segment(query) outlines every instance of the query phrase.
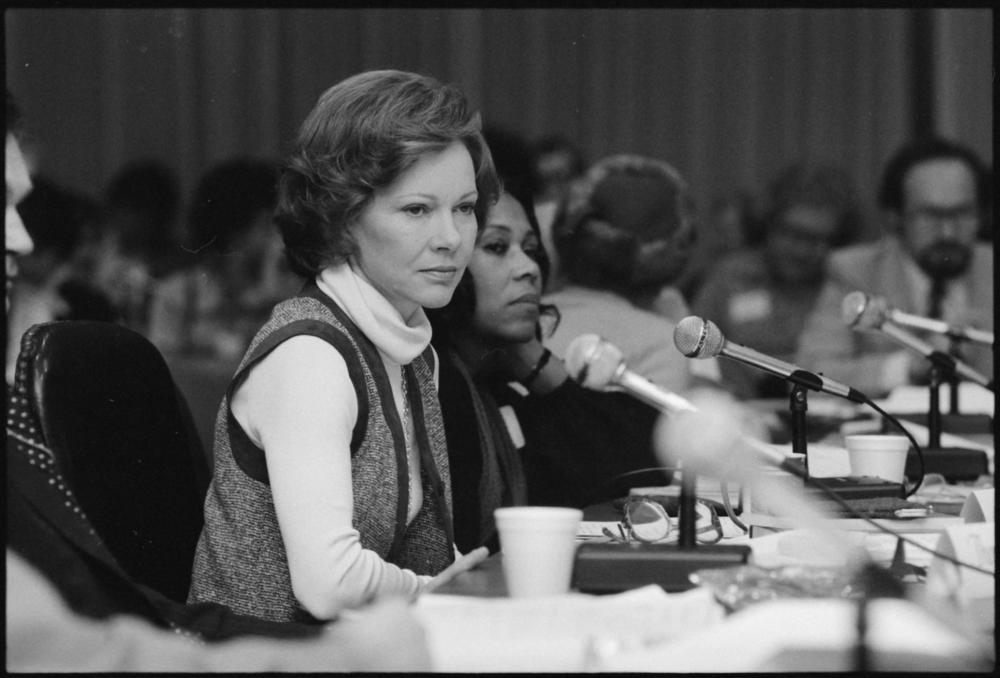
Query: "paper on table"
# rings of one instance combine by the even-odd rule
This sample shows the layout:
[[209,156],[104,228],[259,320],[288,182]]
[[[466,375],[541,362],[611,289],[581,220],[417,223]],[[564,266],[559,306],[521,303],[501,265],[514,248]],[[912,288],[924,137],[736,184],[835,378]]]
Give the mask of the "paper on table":
[[[816,442],[810,442],[807,449],[809,474],[813,478],[845,477],[851,475],[851,467],[848,452],[844,447]],[[781,446],[786,453],[791,454],[791,445]]]
[[681,593],[667,593],[658,586],[652,585],[619,594],[600,596],[577,593],[541,598],[483,598],[436,594],[420,596],[414,609],[426,632],[435,670],[449,672],[577,672],[589,669],[596,653],[628,646],[649,645],[670,640],[683,634],[713,626],[723,618],[724,612],[709,590],[701,587]]
[[[926,414],[930,404],[930,392],[928,386],[899,386],[891,392],[887,398],[875,402],[887,412],[894,414]],[[982,386],[971,382],[961,382],[959,386],[958,395],[962,413],[968,414],[983,414],[994,415],[995,394]],[[939,394],[941,402],[948,402],[950,397],[949,384],[941,384]]]
[[[605,528],[617,538],[621,538],[619,527],[622,523],[610,521],[582,521],[578,527],[577,536],[577,541],[588,541],[600,538],[606,540],[611,540],[604,532]],[[717,516],[722,532],[722,537],[727,540],[742,536],[744,532],[726,515]],[[668,537],[656,543],[674,543],[678,540],[679,526],[679,517],[670,517],[671,530]],[[696,530],[706,527],[710,524],[699,516],[699,520],[696,524]]]
[[[846,448],[837,445],[815,442],[810,442],[807,448],[809,475],[816,478],[835,477],[843,477],[851,475],[850,461]],[[788,458],[801,459],[803,455],[793,453],[791,444],[760,443]]]
[[[699,475],[696,479],[696,496],[700,499],[709,499],[722,502],[723,498],[722,485],[718,479],[703,475]],[[665,486],[635,487],[629,489],[629,495],[661,495],[669,497],[679,496],[682,471],[677,471],[674,476],[675,480],[674,484]],[[729,481],[726,486],[732,506],[736,506],[740,503],[741,484]]]
[[577,531],[577,539],[607,538],[604,533],[604,529],[609,530],[612,535],[618,535],[618,530],[619,522],[615,521],[581,521]]
[[[823,532],[807,529],[792,529],[747,540],[752,550],[751,562],[755,565],[768,568],[793,565],[842,567],[848,564],[847,557],[837,542],[832,542]],[[864,549],[874,563],[887,566],[891,564],[899,541],[897,536],[881,532],[858,532],[841,532],[841,541]],[[905,544],[905,561],[912,565],[925,567],[932,561],[933,551],[940,537],[940,532],[923,532],[907,533],[904,527],[899,530],[909,541],[921,545]]]
[[[785,565],[804,565],[845,566],[847,562],[847,554],[824,533],[813,529],[791,529],[751,539],[747,542],[752,550],[751,563],[763,567],[777,567]],[[864,534],[847,534],[842,537],[855,546],[863,546]]]
[[[854,669],[857,609],[852,601],[832,599],[820,599],[771,601],[748,607],[708,630],[701,630],[653,648],[620,653],[606,657],[595,670],[619,672],[710,672],[714,673],[787,671],[806,672],[844,671]],[[867,638],[875,660],[891,652],[897,657],[932,658],[942,666],[966,668],[981,650],[969,638],[946,625],[915,604],[905,600],[883,598],[870,601]]]
[[949,560],[935,557],[929,568],[927,580],[927,592],[942,599],[957,602],[966,617],[980,628],[992,631],[995,627],[995,588],[996,584],[995,569],[995,524],[982,522],[958,525],[946,530],[942,536],[937,549],[940,553],[958,561],[975,566],[981,571],[959,566]]
[[[945,529],[965,522],[960,516],[947,514],[931,514],[926,517],[906,519],[830,518],[823,527],[840,532],[885,532],[884,528],[907,535],[933,533],[939,534]],[[756,538],[757,534],[766,534],[771,531],[785,531],[793,529],[800,529],[801,523],[793,516],[758,513],[746,513],[740,518],[751,527],[751,534]]]
[[995,523],[995,489],[976,489],[970,493],[960,513],[960,517],[968,523],[984,522]]

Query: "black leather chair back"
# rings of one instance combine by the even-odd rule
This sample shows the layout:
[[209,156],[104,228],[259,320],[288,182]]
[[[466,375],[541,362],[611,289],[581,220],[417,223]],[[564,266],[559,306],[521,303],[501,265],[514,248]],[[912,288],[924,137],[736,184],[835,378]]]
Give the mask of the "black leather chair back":
[[209,476],[207,462],[188,407],[159,351],[143,335],[111,322],[63,321],[40,324],[29,330],[33,339],[22,343],[22,352],[27,352],[33,381],[28,390],[35,399],[44,438],[93,526],[122,566],[133,578],[182,603],[187,596],[195,546],[203,524],[203,502]]

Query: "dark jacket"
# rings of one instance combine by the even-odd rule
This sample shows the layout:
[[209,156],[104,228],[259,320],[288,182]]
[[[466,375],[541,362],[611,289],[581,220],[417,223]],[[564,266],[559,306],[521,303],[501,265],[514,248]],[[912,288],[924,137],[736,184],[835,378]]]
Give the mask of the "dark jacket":
[[[516,419],[524,443],[517,452],[527,491],[525,501],[530,504],[584,508],[628,493],[630,486],[669,484],[671,473],[658,470],[637,471],[662,467],[654,452],[652,437],[659,411],[622,393],[605,393],[588,390],[569,379],[546,395],[523,394],[503,380],[476,378],[471,379],[483,404],[495,410],[491,419],[505,422],[499,429],[512,446],[510,417]],[[439,391],[447,436],[453,487],[455,539],[460,552],[484,544],[496,551],[498,544],[492,520],[492,509],[513,502],[509,489],[505,487],[488,503],[481,489],[485,454],[472,410],[470,386],[446,354],[447,348],[438,346],[441,362]]]

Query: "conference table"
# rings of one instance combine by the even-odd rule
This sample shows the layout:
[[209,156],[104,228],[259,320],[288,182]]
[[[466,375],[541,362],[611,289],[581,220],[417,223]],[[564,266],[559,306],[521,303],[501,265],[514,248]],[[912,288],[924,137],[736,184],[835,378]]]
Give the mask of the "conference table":
[[[504,580],[502,552],[419,600],[415,608],[425,628],[437,670],[449,672],[710,672],[714,673],[848,671],[991,671],[994,666],[995,617],[983,605],[993,606],[992,577],[981,575],[991,589],[987,597],[960,604],[941,600],[931,591],[937,559],[920,549],[881,532],[879,526],[860,519],[842,519],[840,525],[883,571],[891,571],[902,579],[898,595],[838,595],[822,589],[812,595],[804,594],[800,582],[845,575],[850,566],[842,554],[832,553],[822,534],[798,528],[793,518],[744,512],[742,518],[757,529],[753,539],[722,516],[726,526],[724,543],[749,545],[750,563],[722,571],[686,591],[666,592],[656,584],[599,596],[574,590],[564,595],[540,599],[509,598]],[[992,504],[982,524],[969,526],[954,508],[919,519],[875,521],[933,550],[943,534],[969,529],[993,532]],[[609,502],[586,508],[583,521],[597,524],[619,520],[621,511]],[[967,499],[992,491],[991,476],[962,488]],[[760,588],[760,577],[776,575],[787,580]],[[751,587],[736,597],[727,597],[725,588]],[[594,539],[592,530],[581,530],[580,545]],[[992,446],[992,436],[970,437]],[[867,632],[858,633],[862,616]],[[927,570],[931,577],[912,574]]]
[[[670,594],[655,585],[603,595],[574,592],[541,601],[509,598],[504,578],[502,552],[429,594],[421,597],[414,608],[427,633],[436,669],[447,672],[770,672],[849,671],[858,669],[857,601],[833,597],[781,598],[731,610],[720,604],[717,591],[703,585]],[[869,602],[870,669],[963,671],[981,669],[981,639],[986,635],[992,648],[993,622],[970,625],[961,610],[953,614],[946,605],[929,605],[921,599],[923,584],[916,584],[905,599],[880,599]],[[771,568],[800,568],[819,573],[826,565],[814,559],[824,549],[809,535],[769,514],[756,514],[741,492],[739,507],[754,537],[737,530],[724,516],[728,543],[750,545],[752,562]],[[199,428],[209,451],[216,409],[232,372],[232,366],[175,357],[170,361],[182,389],[190,396]],[[840,424],[858,414],[844,401],[810,393],[808,420],[810,450],[840,443]],[[787,442],[789,401],[783,399],[749,402],[779,441]],[[868,528],[864,541],[875,560],[888,567],[893,557],[893,541]],[[595,525],[618,522],[622,514],[609,502],[586,508],[584,520]],[[992,462],[993,434],[971,433],[962,438],[989,448]],[[911,536],[931,545],[940,528]],[[922,554],[918,549],[907,548],[908,559]],[[918,525],[910,520],[905,525],[912,532]],[[676,492],[676,485],[656,491]]]
[[[564,595],[538,599],[508,598],[503,572],[503,553],[498,553],[418,601],[414,608],[427,636],[435,670],[446,672],[604,672],[711,673],[859,671],[858,647],[867,647],[865,670],[892,671],[990,671],[993,666],[993,625],[983,629],[956,610],[924,596],[924,583],[908,584],[902,597],[868,599],[865,605],[868,630],[864,646],[859,642],[859,599],[834,596],[777,597],[729,610],[719,603],[719,590],[700,585],[684,592],[668,593],[654,585],[600,596],[572,591]],[[769,545],[762,553],[780,551],[782,537],[802,539],[803,535],[792,530],[751,540]],[[805,560],[799,570],[826,576],[835,568]],[[806,541],[805,550],[818,543]]]

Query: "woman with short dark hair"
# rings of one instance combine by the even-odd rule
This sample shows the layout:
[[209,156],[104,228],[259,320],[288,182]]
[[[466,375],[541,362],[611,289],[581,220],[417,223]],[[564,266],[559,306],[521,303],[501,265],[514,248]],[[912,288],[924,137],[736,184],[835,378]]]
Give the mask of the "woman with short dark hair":
[[552,225],[553,240],[558,251],[565,285],[546,295],[546,301],[559,307],[563,321],[545,344],[557,354],[563,354],[573,339],[584,333],[598,333],[620,349],[631,370],[669,390],[682,391],[700,383],[718,383],[719,368],[715,359],[692,361],[680,354],[673,345],[674,325],[689,314],[687,302],[674,285],[688,263],[696,231],[695,213],[690,188],[678,171],[668,163],[657,158],[631,154],[619,154],[600,159],[579,179],[572,183]]

